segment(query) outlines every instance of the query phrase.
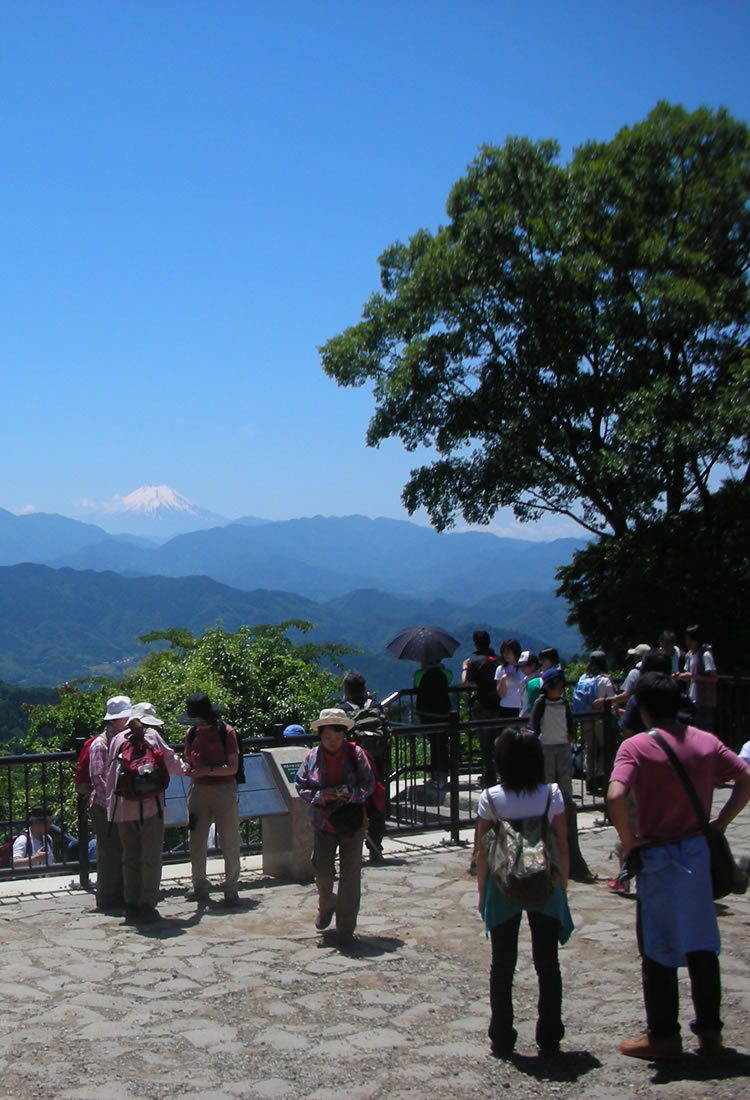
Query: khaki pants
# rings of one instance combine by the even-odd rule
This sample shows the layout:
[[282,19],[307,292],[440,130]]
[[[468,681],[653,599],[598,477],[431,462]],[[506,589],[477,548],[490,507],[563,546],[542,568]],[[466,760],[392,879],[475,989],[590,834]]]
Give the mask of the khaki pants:
[[162,866],[162,854],[164,831],[164,819],[159,813],[143,820],[118,823],[117,828],[122,848],[122,865],[124,900],[126,905],[154,908],[158,903]]
[[231,782],[213,783],[192,782],[188,794],[190,848],[193,889],[205,893],[210,885],[206,875],[207,843],[210,826],[213,821],[216,825],[217,841],[221,848],[224,860],[225,875],[224,892],[237,892],[240,873],[240,846],[239,823],[236,783],[233,777]]
[[122,850],[118,827],[108,822],[106,808],[94,803],[89,809],[96,840],[96,905],[102,909],[117,908],[123,904],[123,883]]
[[[315,829],[312,863],[319,899],[319,909],[322,915],[335,910],[337,932],[346,936],[354,933],[360,906],[362,850],[365,833],[363,828],[351,837],[340,837],[334,833]],[[337,847],[339,851],[339,884],[338,893],[334,892],[335,858]]]

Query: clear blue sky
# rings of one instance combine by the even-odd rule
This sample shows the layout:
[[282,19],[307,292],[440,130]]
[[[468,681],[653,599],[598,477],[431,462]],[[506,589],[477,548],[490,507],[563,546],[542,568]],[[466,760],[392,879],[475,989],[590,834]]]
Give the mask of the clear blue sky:
[[[315,347],[359,318],[362,304],[378,283],[377,255],[391,242],[443,222],[445,197],[482,142],[502,143],[508,134],[558,138],[565,156],[586,138],[607,139],[621,126],[641,120],[660,97],[693,107],[723,105],[740,118],[750,119],[747,51],[750,7],[746,2],[522,2],[447,0],[261,2],[257,0],[70,0],[60,3],[7,0],[0,9],[1,248],[0,349],[4,380],[0,456],[4,473],[0,507],[75,514],[82,498],[103,501],[144,484],[168,484],[196,503],[230,518],[249,514],[278,519],[321,513],[406,516],[398,498],[413,461],[394,440],[375,452],[363,446],[372,401],[367,390],[340,390],[322,372]],[[547,535],[549,526],[521,529],[526,538]],[[513,527],[500,516],[496,531]]]

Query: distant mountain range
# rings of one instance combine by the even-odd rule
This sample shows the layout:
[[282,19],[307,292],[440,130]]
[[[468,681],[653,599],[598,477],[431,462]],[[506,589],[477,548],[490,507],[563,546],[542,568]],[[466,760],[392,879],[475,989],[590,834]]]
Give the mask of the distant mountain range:
[[423,623],[441,625],[461,641],[461,648],[449,664],[457,676],[462,657],[471,652],[471,630],[481,627],[488,629],[496,643],[506,636],[517,636],[524,647],[535,649],[553,643],[569,656],[581,646],[577,631],[565,626],[565,605],[550,593],[515,592],[474,603],[447,599],[428,601],[369,590],[355,591],[320,604],[295,594],[267,591],[242,592],[204,577],[165,578],[161,577],[128,578],[111,572],[78,571],[27,564],[0,568],[0,680],[13,684],[50,685],[89,675],[118,675],[146,654],[136,638],[151,631],[177,627],[199,634],[218,620],[231,632],[240,626],[303,619],[316,624],[308,639],[346,644],[363,651],[350,660],[384,696],[395,687],[410,686],[415,665],[396,661],[384,648],[401,627]]
[[198,529],[228,523],[227,519],[198,506],[168,485],[142,486],[124,496],[116,496],[103,503],[86,502],[84,521],[91,522],[112,533],[126,532],[160,540]]
[[207,527],[209,512],[196,517],[172,489],[148,486],[124,498],[134,515],[164,517],[171,509],[181,521],[205,526],[166,539],[135,532],[115,536],[99,526],[56,515],[35,513],[17,516],[0,509],[0,679],[10,683],[51,684],[100,671],[115,671],[142,657],[136,636],[173,626],[200,632],[220,618],[227,629],[299,617],[315,623],[314,640],[347,643],[365,652],[355,659],[364,673],[391,687],[404,672],[383,648],[402,626],[433,622],[453,632],[468,653],[472,628],[488,627],[497,643],[504,636],[516,636],[526,648],[552,643],[569,655],[581,648],[578,633],[565,624],[567,608],[554,594],[556,566],[566,563],[584,541],[569,538],[546,542],[501,538],[487,532],[438,533],[406,521],[358,516],[265,521],[251,517]]

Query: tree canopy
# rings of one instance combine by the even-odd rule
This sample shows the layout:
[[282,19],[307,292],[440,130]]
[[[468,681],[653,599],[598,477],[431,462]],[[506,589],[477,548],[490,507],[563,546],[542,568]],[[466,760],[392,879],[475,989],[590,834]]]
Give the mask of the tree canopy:
[[320,348],[324,370],[342,386],[372,385],[375,408],[366,436],[369,446],[397,436],[410,452],[423,445],[435,449],[435,460],[413,470],[401,497],[410,513],[424,505],[436,529],[451,526],[459,514],[469,523],[486,523],[500,507],[511,506],[519,520],[534,520],[549,512],[570,516],[592,533],[623,535],[638,521],[676,515],[693,500],[710,506],[710,478],[719,463],[734,469],[747,461],[748,396],[742,381],[747,372],[750,132],[724,110],[693,111],[660,102],[642,123],[622,129],[610,142],[586,142],[562,165],[557,142],[511,138],[502,147],[484,146],[446,202],[449,224],[393,244],[380,256],[381,288],[364,306],[362,319]]

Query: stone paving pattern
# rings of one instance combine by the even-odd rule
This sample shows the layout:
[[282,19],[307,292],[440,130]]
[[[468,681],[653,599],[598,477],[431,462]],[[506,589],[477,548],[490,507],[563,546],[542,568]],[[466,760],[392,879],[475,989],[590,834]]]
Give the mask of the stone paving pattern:
[[[439,833],[387,841],[387,862],[365,866],[359,936],[354,948],[341,950],[314,930],[315,887],[275,883],[262,877],[258,860],[245,860],[240,910],[224,910],[217,899],[203,910],[185,900],[185,866],[166,869],[161,925],[139,929],[95,912],[92,895],[71,888],[68,880],[5,882],[0,887],[3,951],[0,992],[6,1008],[0,1042],[0,1097],[22,1100],[221,1100],[240,1097],[321,1100],[372,1098],[576,1097],[731,1098],[750,1095],[750,895],[719,903],[726,1044],[735,1049],[715,1060],[688,1054],[680,1062],[651,1065],[617,1055],[615,1043],[643,1030],[633,899],[610,895],[603,884],[617,866],[608,859],[614,830],[592,827],[590,817],[582,838],[583,853],[602,880],[594,885],[571,884],[570,899],[577,930],[561,952],[567,1032],[559,1058],[539,1060],[534,1043],[536,988],[527,927],[522,927],[515,995],[518,1053],[507,1063],[490,1057],[486,1038],[489,949],[476,908],[476,881],[467,875],[468,849],[446,844]],[[729,836],[736,854],[750,853],[750,810],[731,826]],[[693,1047],[687,1028],[691,1012],[686,972],[681,972],[683,1038]]]

